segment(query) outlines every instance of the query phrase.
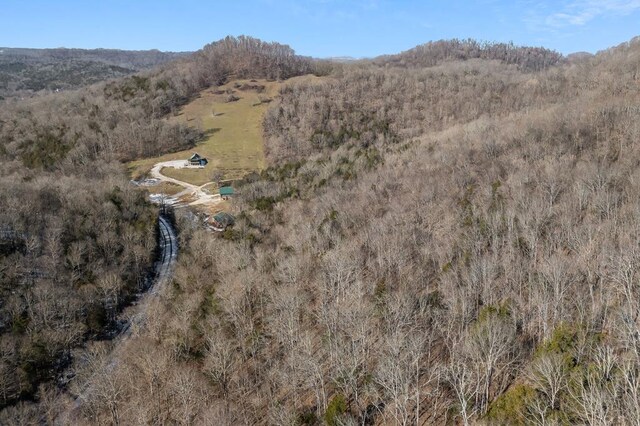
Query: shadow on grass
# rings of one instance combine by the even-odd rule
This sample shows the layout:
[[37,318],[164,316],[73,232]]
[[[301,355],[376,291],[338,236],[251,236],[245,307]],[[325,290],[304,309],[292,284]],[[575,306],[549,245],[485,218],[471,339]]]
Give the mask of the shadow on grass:
[[218,132],[221,131],[221,128],[212,128],[201,132],[200,137],[196,140],[196,144],[200,144],[206,142],[209,138],[209,137]]

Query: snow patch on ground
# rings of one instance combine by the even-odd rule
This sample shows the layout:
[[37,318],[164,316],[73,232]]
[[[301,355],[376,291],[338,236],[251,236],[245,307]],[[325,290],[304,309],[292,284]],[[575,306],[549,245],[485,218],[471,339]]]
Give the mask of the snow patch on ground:
[[198,205],[214,205],[219,203],[223,200],[219,194],[210,194],[204,187],[209,184],[198,186],[163,175],[160,171],[164,168],[175,168],[179,169],[186,168],[191,168],[199,169],[204,167],[190,165],[188,161],[182,160],[174,160],[157,163],[154,165],[151,171],[152,178],[145,180],[157,182],[156,185],[162,182],[167,182],[175,184],[184,188],[184,190],[170,197],[165,194],[150,194],[151,201],[157,204],[162,204],[164,199],[164,204],[175,205],[179,205],[182,203],[193,206]]

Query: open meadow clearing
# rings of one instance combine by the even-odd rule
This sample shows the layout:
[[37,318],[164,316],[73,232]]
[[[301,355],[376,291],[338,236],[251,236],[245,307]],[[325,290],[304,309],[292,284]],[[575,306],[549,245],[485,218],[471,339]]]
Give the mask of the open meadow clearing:
[[277,93],[282,83],[262,80],[238,80],[216,88],[208,89],[202,92],[199,97],[181,109],[179,114],[168,120],[187,124],[203,130],[207,138],[191,150],[173,153],[129,163],[134,178],[144,175],[158,162],[171,160],[186,159],[195,151],[210,162],[202,169],[163,169],[162,174],[196,185],[201,185],[211,181],[214,176],[224,179],[237,179],[250,172],[262,170],[265,165],[262,132],[262,120],[269,103]]

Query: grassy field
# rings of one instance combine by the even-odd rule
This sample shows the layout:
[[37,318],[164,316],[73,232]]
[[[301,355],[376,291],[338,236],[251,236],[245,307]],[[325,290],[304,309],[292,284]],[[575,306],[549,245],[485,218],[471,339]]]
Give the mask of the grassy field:
[[[292,78],[283,83],[263,80],[235,80],[223,86],[208,89],[201,92],[199,97],[183,107],[177,116],[172,116],[169,120],[197,127],[207,133],[207,138],[192,150],[131,162],[128,167],[134,179],[146,175],[156,163],[169,160],[186,159],[195,151],[209,160],[209,164],[202,169],[182,169],[164,168],[162,173],[170,177],[196,185],[202,185],[212,181],[213,175],[219,175],[224,179],[234,179],[239,178],[253,171],[259,171],[266,167],[265,162],[262,128],[263,117],[270,101],[275,99],[282,85],[303,80],[321,82],[322,78],[309,75]],[[229,102],[229,96],[235,96],[237,100]]]
[[[249,172],[262,170],[265,165],[262,132],[262,120],[269,101],[276,95],[281,83],[261,80],[255,81],[242,80],[231,82],[224,86],[203,91],[198,98],[182,108],[179,115],[170,118],[171,121],[185,123],[199,128],[208,133],[207,139],[191,150],[133,162],[128,165],[134,177],[145,175],[156,162],[180,159],[187,159],[194,151],[209,159],[209,164],[203,169],[163,169],[162,174],[197,185],[201,185],[210,182],[215,173],[222,174],[224,179],[232,179],[241,177]],[[235,101],[229,102],[229,96],[238,97]]]

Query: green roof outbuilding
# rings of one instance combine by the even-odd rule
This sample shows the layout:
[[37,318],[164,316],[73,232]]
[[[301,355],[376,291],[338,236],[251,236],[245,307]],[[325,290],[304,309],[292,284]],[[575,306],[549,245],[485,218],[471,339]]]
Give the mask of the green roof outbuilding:
[[224,187],[219,188],[219,192],[221,196],[229,196],[234,195],[234,190],[232,187],[228,186]]

